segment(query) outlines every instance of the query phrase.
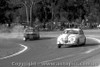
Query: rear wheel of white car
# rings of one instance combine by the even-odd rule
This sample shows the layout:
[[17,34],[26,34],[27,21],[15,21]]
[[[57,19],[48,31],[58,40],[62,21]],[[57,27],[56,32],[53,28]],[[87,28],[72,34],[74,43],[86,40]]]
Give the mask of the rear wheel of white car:
[[77,42],[77,46],[81,45],[78,43],[80,43],[78,38]]
[[61,48],[62,44],[58,44],[58,48]]
[[86,40],[85,38],[84,43],[80,44],[83,46],[84,44],[85,46]]

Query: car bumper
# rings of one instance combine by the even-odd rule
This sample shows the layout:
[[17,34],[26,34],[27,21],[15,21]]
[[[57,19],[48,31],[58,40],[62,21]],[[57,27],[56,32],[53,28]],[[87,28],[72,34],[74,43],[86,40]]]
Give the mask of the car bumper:
[[59,42],[58,40],[57,44],[68,45],[77,45],[77,43],[75,42],[70,42],[64,43],[66,42]]
[[34,38],[38,38],[39,36],[38,35],[28,34],[29,35],[24,35],[25,38],[33,39]]

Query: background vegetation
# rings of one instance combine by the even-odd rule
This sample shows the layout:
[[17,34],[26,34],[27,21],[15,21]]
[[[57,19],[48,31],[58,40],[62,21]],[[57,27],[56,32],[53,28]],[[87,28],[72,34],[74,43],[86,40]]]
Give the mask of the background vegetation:
[[49,28],[50,30],[59,28],[62,29],[66,27],[75,27],[75,25],[81,25],[79,26],[83,27],[81,26],[86,27],[94,28],[99,24],[100,20],[100,0],[0,0],[0,22],[1,24],[5,24],[9,27],[11,27],[12,24],[17,23],[23,24],[26,25],[30,25],[34,27],[37,27],[41,29],[44,28],[42,29],[47,29]]

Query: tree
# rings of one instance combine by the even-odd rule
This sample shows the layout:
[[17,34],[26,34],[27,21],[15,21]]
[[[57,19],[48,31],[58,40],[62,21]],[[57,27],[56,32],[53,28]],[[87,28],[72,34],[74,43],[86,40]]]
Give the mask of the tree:
[[7,23],[8,23],[9,28],[10,26],[11,22],[12,23],[14,15],[14,12],[17,12],[15,11],[21,7],[17,5],[15,7],[11,2],[10,4],[10,0],[0,0],[0,13],[1,11],[0,15],[1,19],[0,17],[0,21],[2,24]]
[[[100,1],[98,0],[10,0],[8,1],[9,0],[5,1],[8,3],[9,7],[7,5],[6,8],[10,10],[5,11],[7,17],[6,17],[0,20],[7,19],[9,19],[11,22],[13,18],[17,18],[15,17],[19,15],[20,16],[20,18],[21,16],[23,21],[27,21],[28,24],[33,25],[36,18],[38,18],[40,22],[42,22],[44,25],[51,21],[53,21],[51,22],[55,21],[55,19],[58,21],[63,17],[70,22],[78,20],[80,20],[81,23],[82,20],[89,19],[87,18],[91,19],[95,18],[95,21],[98,20],[99,23],[100,11]],[[12,19],[10,19],[11,17]],[[98,19],[96,19],[97,17]],[[8,15],[10,16],[7,16]]]
[[5,24],[8,19],[5,17],[6,11],[10,10],[11,9],[7,6],[9,5],[7,1],[9,0],[0,0],[0,23],[2,23],[3,24],[4,22]]

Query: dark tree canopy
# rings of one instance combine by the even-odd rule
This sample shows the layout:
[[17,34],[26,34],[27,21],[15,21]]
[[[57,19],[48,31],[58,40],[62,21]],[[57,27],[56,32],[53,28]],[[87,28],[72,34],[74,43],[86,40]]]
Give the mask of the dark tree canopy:
[[8,23],[9,25],[10,27],[10,25],[13,21],[16,10],[20,8],[20,5],[18,5],[14,6],[14,4],[10,4],[10,0],[0,0],[0,22],[1,24]]
[[0,23],[6,23],[13,22],[13,19],[17,17],[18,16],[20,16],[20,20],[23,21],[27,20],[26,19],[25,14],[25,7],[20,3],[27,1],[28,8],[28,10],[31,3],[32,5],[32,1],[36,4],[33,5],[32,14],[32,22],[34,22],[36,18],[38,18],[40,22],[46,23],[50,21],[55,21],[55,20],[59,21],[63,19],[60,18],[64,17],[67,21],[71,22],[77,20],[77,19],[81,20],[79,19],[83,20],[83,19],[85,20],[87,18],[89,20],[93,19],[97,21],[95,22],[99,22],[100,20],[96,18],[100,18],[100,0],[4,0],[0,0],[0,13],[1,11],[0,15],[1,19],[0,17]]
[[5,23],[7,19],[5,16],[6,11],[10,9],[9,8],[8,5],[7,0],[0,0],[0,21],[1,23]]

